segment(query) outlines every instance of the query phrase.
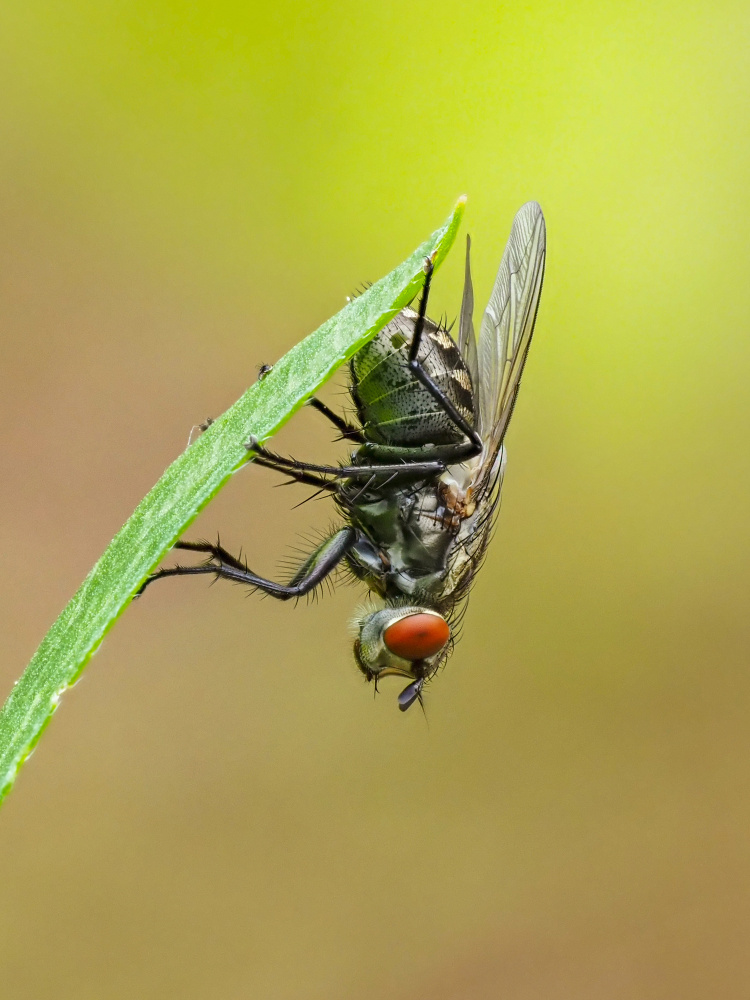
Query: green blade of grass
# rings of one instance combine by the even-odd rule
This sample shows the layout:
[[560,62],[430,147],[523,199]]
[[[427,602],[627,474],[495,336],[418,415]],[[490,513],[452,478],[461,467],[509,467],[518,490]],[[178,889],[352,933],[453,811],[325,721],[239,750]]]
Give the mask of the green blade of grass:
[[97,647],[144,581],[191,522],[248,457],[244,444],[252,434],[262,442],[274,434],[316,391],[336,369],[366,343],[415,296],[422,284],[424,258],[436,252],[435,267],[440,266],[455,238],[466,201],[461,198],[448,220],[405,261],[293,348],[173,462],[123,526],[43,640],[0,712],[0,802],[7,795],[23,762],[34,747],[66,689],[76,680]]

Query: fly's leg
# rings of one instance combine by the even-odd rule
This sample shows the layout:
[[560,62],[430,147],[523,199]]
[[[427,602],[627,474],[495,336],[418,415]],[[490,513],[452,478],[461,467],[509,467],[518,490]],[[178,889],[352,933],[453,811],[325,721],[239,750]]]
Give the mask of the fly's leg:
[[[434,265],[431,257],[426,259],[425,266],[425,279],[407,363],[413,375],[427,390],[468,440],[455,445],[440,445],[425,449],[368,442],[360,430],[348,424],[314,396],[308,403],[329,418],[342,433],[342,437],[351,437],[362,444],[360,454],[376,459],[376,464],[362,464],[338,467],[311,464],[284,457],[264,449],[254,437],[245,446],[257,455],[264,466],[275,468],[279,471],[293,470],[300,473],[317,473],[339,479],[368,479],[374,476],[385,475],[398,478],[411,478],[415,476],[439,476],[451,462],[462,461],[480,453],[483,447],[481,437],[458,411],[452,402],[428,374],[417,359],[423,333]],[[396,460],[387,465],[385,459]]]
[[425,280],[409,352],[408,363],[410,370],[414,376],[434,398],[456,426],[468,440],[459,444],[435,446],[429,449],[408,447],[395,445],[385,445],[369,442],[363,446],[363,453],[373,458],[388,459],[402,458],[407,462],[424,460],[426,453],[446,464],[464,460],[480,453],[483,447],[482,439],[477,432],[458,411],[451,401],[424,369],[417,358],[423,333],[434,265],[431,257],[426,259],[425,266]]
[[279,466],[272,461],[265,458],[263,454],[256,453],[254,460],[255,464],[280,472],[287,476],[290,480],[298,482],[305,485],[310,485],[322,490],[327,490],[331,492],[338,492],[338,486],[336,481],[323,478],[322,476],[314,475],[291,466]]
[[467,458],[479,454],[483,447],[481,437],[459,412],[447,396],[427,373],[417,359],[418,352],[421,344],[434,265],[432,258],[428,258],[425,265],[425,280],[409,353],[409,365],[411,372],[441,406],[454,423],[469,440],[467,444],[458,445],[456,449],[462,449],[461,456]]
[[216,560],[239,570],[245,570],[246,566],[238,559],[221,546],[220,542],[214,545],[207,542],[193,542],[178,540],[172,548],[183,550],[208,553]]
[[364,443],[365,439],[361,429],[349,423],[333,411],[324,403],[316,397],[312,397],[307,404],[325,416],[340,432],[342,438],[354,441],[358,443]]
[[368,479],[375,475],[395,476],[438,475],[444,471],[445,463],[439,460],[421,461],[415,458],[413,449],[408,450],[410,460],[389,464],[382,463],[345,466],[329,466],[303,462],[282,456],[267,450],[258,443],[257,439],[251,438],[245,445],[247,449],[259,457],[260,464],[286,472],[290,470],[303,473],[317,473],[330,476],[337,480],[346,479]]
[[[365,439],[360,429],[355,426],[350,424],[332,410],[324,403],[316,397],[312,397],[307,404],[321,413],[331,422],[333,423],[340,432],[342,437],[346,439],[353,440],[359,443],[363,443]],[[262,380],[268,374],[272,371],[273,366],[266,364],[262,364],[258,370],[258,381]]]
[[305,561],[289,584],[282,584],[259,576],[251,571],[219,545],[204,543],[178,542],[175,547],[185,550],[203,552],[210,555],[210,562],[196,566],[175,566],[157,571],[146,580],[136,596],[140,596],[148,585],[157,580],[172,576],[184,576],[208,574],[256,588],[280,600],[287,600],[301,597],[309,593],[329,575],[344,558],[356,542],[357,532],[351,526],[342,529],[324,541]]

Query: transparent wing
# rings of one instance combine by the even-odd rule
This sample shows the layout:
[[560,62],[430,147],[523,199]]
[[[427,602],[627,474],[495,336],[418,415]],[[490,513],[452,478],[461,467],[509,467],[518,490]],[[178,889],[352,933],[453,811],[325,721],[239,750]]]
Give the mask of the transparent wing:
[[[454,602],[456,622],[461,620],[461,605],[485,556],[499,508],[505,463],[503,441],[513,409],[533,331],[541,292],[546,252],[546,234],[543,214],[538,203],[529,202],[516,215],[481,327],[478,349],[473,347],[474,364],[478,366],[476,379],[472,370],[475,395],[478,401],[478,430],[485,446],[480,456],[465,463],[475,509],[463,523],[449,554],[445,590],[446,597]],[[471,316],[472,296],[467,247],[466,280],[461,315],[459,346],[467,364],[472,351],[467,338],[472,337]]]
[[465,280],[459,324],[459,338],[458,347],[471,378],[473,391],[477,394],[478,378],[478,360],[476,340],[474,332],[473,319],[474,299],[470,265],[470,254],[471,240],[467,234],[466,249]]
[[508,242],[503,255],[491,297],[482,321],[478,349],[478,370],[479,432],[485,443],[482,461],[482,471],[485,476],[493,466],[511,417],[522,373],[532,336],[541,293],[546,253],[546,229],[541,207],[535,202],[527,202],[516,214]]

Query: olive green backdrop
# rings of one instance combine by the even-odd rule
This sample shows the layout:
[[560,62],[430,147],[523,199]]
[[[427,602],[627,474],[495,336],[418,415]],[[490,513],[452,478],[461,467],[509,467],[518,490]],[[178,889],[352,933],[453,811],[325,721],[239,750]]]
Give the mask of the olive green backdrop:
[[[747,997],[750,968],[750,639],[748,544],[750,322],[747,4],[555,2],[253,4],[26,0],[0,9],[0,319],[2,342],[0,589],[2,696],[116,530],[204,418],[223,411],[268,363],[335,311],[357,286],[388,271],[442,220],[458,194],[470,194],[466,223],[474,241],[478,309],[485,303],[515,209],[529,197],[541,201],[548,219],[549,263],[535,340],[508,442],[509,462],[500,528],[472,598],[463,640],[427,699],[427,715],[397,712],[395,682],[375,701],[352,663],[347,624],[360,596],[351,588],[296,609],[203,581],[168,581],[126,612],[61,708],[0,814],[0,992],[10,1000],[325,998],[420,1000],[695,1000]],[[191,530],[245,550],[254,568],[272,574],[301,533],[325,528],[334,511],[322,500],[292,510],[305,488],[275,489],[271,471],[244,469]],[[278,439],[279,447],[303,457],[340,458],[322,417],[303,411]],[[435,283],[434,313],[458,313],[463,252],[456,250]],[[331,404],[344,404],[343,382],[325,392]]]

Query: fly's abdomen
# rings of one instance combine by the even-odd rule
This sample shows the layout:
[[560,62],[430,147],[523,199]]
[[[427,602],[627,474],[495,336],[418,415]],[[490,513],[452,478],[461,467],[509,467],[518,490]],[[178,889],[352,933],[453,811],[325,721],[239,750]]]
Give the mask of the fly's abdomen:
[[[368,344],[357,353],[351,361],[352,393],[364,434],[369,441],[381,444],[408,446],[455,444],[462,440],[462,433],[433,396],[414,377],[408,366],[408,354],[416,313],[408,309],[403,311]],[[457,346],[446,331],[427,319],[417,358],[425,371],[453,404],[461,415],[473,426],[475,417],[471,379]]]

